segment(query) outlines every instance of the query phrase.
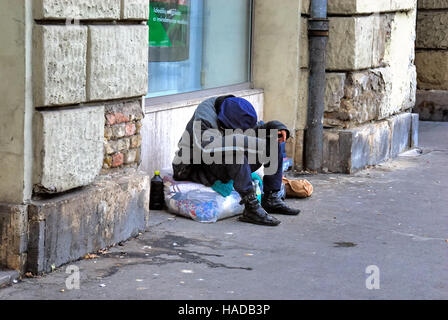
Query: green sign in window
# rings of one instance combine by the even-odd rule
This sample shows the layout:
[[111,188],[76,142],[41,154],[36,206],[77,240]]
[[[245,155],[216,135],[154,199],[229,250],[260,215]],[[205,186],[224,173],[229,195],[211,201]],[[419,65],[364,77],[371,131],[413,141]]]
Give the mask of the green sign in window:
[[189,1],[183,0],[176,0],[172,1],[166,0],[150,0],[150,17],[148,23],[149,31],[150,61],[179,61],[188,59],[189,41],[190,10]]

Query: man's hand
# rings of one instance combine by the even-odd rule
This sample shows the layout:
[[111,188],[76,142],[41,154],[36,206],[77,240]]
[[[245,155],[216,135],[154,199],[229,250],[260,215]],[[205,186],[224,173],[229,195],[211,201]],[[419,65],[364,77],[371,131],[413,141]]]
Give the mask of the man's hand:
[[283,143],[286,142],[287,138],[287,134],[286,130],[280,130],[278,133],[278,141],[279,143]]

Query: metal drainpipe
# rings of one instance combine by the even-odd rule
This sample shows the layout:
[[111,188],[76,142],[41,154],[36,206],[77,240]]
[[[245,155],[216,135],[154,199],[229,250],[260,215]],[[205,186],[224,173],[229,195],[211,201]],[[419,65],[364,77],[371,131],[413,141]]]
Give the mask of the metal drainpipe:
[[310,72],[309,73],[309,93],[307,127],[305,137],[305,168],[310,171],[315,172],[321,171],[323,159],[323,122],[325,102],[324,103],[326,80],[326,49],[329,31],[329,22],[327,18],[327,0],[311,0],[311,16],[308,22]]

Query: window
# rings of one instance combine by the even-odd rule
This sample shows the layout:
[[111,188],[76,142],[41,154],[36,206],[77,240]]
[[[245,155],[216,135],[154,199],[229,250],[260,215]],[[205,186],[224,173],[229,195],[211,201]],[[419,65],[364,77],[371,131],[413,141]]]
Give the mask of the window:
[[148,97],[156,97],[246,83],[250,81],[250,41],[251,19],[251,0],[150,0],[149,37],[149,80]]

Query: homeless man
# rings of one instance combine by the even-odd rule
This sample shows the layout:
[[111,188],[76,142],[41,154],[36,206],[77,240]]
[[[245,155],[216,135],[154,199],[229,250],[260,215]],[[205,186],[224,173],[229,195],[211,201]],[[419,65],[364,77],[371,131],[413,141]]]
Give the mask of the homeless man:
[[[240,220],[244,222],[272,226],[276,226],[281,222],[270,214],[298,215],[301,211],[287,206],[280,195],[282,180],[283,156],[279,145],[288,139],[290,134],[286,126],[280,122],[274,121],[266,123],[258,123],[256,111],[249,101],[231,95],[227,96],[209,98],[200,104],[188,124],[179,144],[179,149],[176,153],[173,163],[174,179],[179,180],[188,180],[212,187],[218,180],[226,184],[233,179],[233,187],[240,195],[245,208]],[[252,181],[252,173],[258,170],[263,164],[265,168],[265,174],[263,178],[263,192],[261,206],[258,200]]]

